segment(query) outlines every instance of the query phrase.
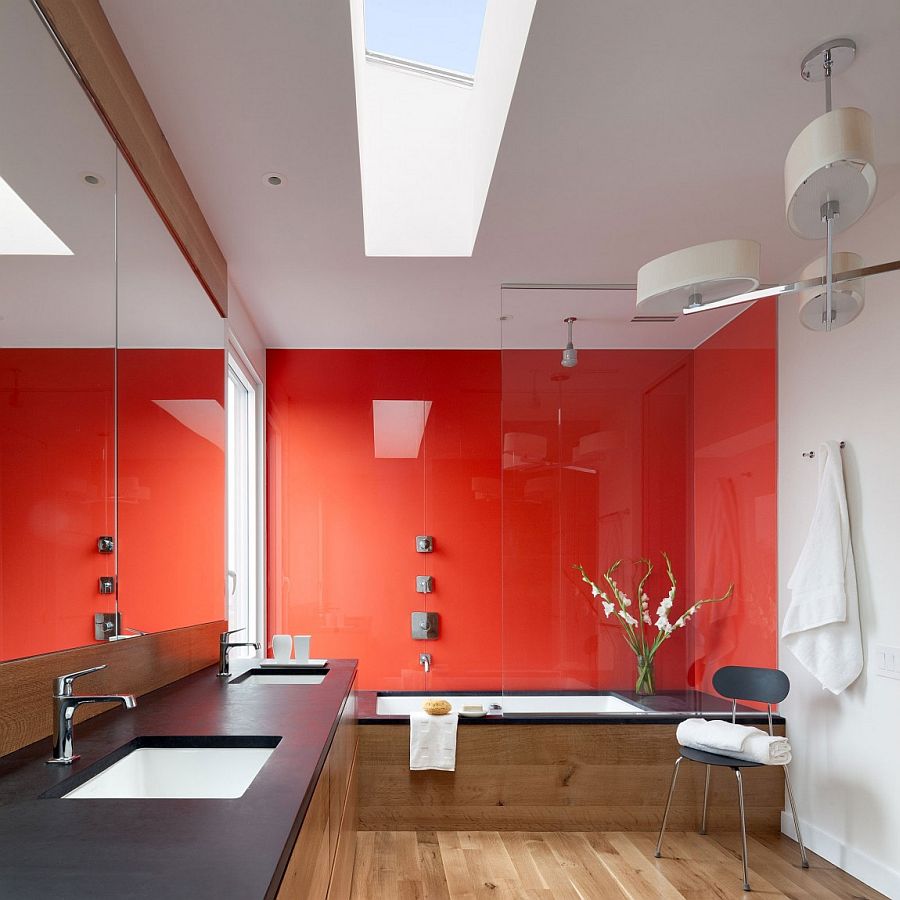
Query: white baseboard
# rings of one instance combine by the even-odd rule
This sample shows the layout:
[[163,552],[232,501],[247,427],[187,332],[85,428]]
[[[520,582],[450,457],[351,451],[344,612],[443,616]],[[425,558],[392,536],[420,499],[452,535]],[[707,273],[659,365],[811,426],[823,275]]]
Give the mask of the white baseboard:
[[[801,819],[801,826],[806,847],[869,886],[891,898],[900,898],[900,870],[894,869],[857,849],[848,846],[830,834]],[[796,833],[792,816],[786,811],[781,812],[781,831],[796,841]]]

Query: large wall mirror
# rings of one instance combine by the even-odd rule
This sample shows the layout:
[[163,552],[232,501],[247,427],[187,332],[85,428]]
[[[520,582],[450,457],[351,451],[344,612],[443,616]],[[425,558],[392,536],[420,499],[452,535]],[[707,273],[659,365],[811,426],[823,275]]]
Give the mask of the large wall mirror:
[[0,3],[0,332],[0,660],[13,659],[224,618],[224,324],[38,16],[28,3]]
[[118,625],[123,635],[167,629],[224,618],[224,587],[225,384],[224,323],[124,159],[119,158],[117,195],[118,331],[117,341],[118,555]]

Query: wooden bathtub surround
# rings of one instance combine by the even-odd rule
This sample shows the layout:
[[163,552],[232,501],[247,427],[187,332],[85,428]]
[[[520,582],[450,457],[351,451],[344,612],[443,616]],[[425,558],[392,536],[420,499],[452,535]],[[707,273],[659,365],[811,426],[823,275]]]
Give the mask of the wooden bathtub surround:
[[275,900],[349,900],[354,870],[358,816],[358,769],[356,765],[358,737],[355,690],[351,690],[343,708],[339,724],[295,843]]
[[[379,831],[649,831],[659,828],[677,754],[676,725],[654,724],[502,725],[479,723],[459,727],[456,772],[409,772],[409,727],[404,725],[362,725],[359,740],[360,829]],[[745,773],[745,794],[748,832],[778,833],[784,802],[783,770],[779,767],[761,767]],[[697,829],[700,824],[705,767],[689,763],[682,765],[669,819],[671,830]],[[739,826],[736,782],[728,769],[712,772],[709,805],[709,830],[737,830]]]
[[227,315],[227,268],[225,259],[173,153],[146,97],[112,29],[98,0],[36,0],[38,5],[73,64],[85,89],[188,262],[223,317]]
[[664,859],[654,859],[656,832],[597,832],[577,833],[470,831],[420,832],[362,832],[359,839],[352,900],[385,900],[389,898],[433,898],[441,900],[471,900],[475,898],[528,898],[532,900],[614,900],[735,898],[760,896],[772,900],[883,900],[882,895],[810,852],[810,870],[800,869],[797,844],[783,835],[750,835],[749,848],[753,893],[746,895],[740,886],[740,837],[731,831],[701,836],[695,833],[673,832],[670,854]]
[[[130,693],[138,696],[160,688],[217,662],[219,634],[228,627],[225,621],[216,621],[114,642],[107,642],[0,663],[0,755],[7,754],[52,734],[52,678],[106,663],[108,668],[78,680],[75,693]],[[109,710],[115,705],[84,704],[76,712],[76,723]]]

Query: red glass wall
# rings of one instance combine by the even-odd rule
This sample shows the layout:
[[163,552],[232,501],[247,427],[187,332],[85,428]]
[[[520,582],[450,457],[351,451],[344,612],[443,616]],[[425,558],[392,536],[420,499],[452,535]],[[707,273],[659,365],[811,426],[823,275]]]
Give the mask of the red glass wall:
[[[98,577],[115,575],[114,558],[97,553],[97,537],[114,534],[114,493],[113,489],[115,349],[109,348],[0,349],[0,539],[0,659],[17,658],[91,643],[94,639],[92,615],[102,607],[97,593]],[[112,612],[115,598],[110,597],[107,607]]]
[[149,632],[222,619],[225,594],[225,529],[223,495],[225,479],[224,436],[224,358],[222,349],[118,349],[118,469],[119,503],[118,598],[123,627]]
[[[637,570],[630,562],[650,553],[660,563],[659,551],[667,551],[686,591],[690,589],[691,360],[689,351],[580,350],[577,368],[562,369],[559,351],[508,350],[503,352],[503,652],[505,689],[633,689],[636,665],[615,619],[607,619],[573,565],[582,564],[596,582],[617,559],[626,560],[618,579],[626,588]],[[684,634],[678,634],[658,657],[658,688],[683,686],[685,665]],[[651,597],[669,590],[660,567],[649,583]]]
[[[621,580],[629,583],[635,570],[629,561],[650,553],[658,567],[649,584],[653,615],[668,586],[659,550],[670,554],[680,587],[676,615],[695,599],[737,583],[734,601],[706,609],[666,644],[657,657],[657,689],[708,688],[712,670],[725,662],[775,663],[775,347],[774,314],[763,307],[744,314],[696,350],[580,350],[577,368],[562,370],[558,350],[452,351],[268,351],[269,633],[312,633],[314,656],[359,657],[361,688],[386,690],[633,689],[636,663],[615,622],[605,618],[572,565],[582,563],[597,579],[615,559],[626,559]],[[412,640],[409,615],[415,610],[437,611],[441,618],[441,637],[432,642]],[[415,535],[434,535],[435,553],[416,554]],[[434,575],[434,594],[416,594],[415,577]],[[418,663],[419,652],[431,652],[434,666],[427,678]]]
[[777,551],[776,540],[777,438],[777,354],[776,307],[773,301],[756,304],[694,351],[694,527],[696,594],[703,597],[722,592],[723,585],[735,582],[735,596],[725,604],[707,606],[696,620],[688,683],[710,692],[712,675],[718,667],[730,664],[773,666],[777,664]]
[[[311,634],[313,656],[359,657],[361,687],[386,689],[433,689],[500,688],[500,614],[499,353],[486,351],[307,351],[271,350],[267,353],[269,528],[269,633]],[[414,611],[437,611],[441,617],[441,639],[431,642],[412,640],[410,614]],[[421,534],[433,534],[436,548],[433,554],[417,554],[414,539]],[[434,593],[416,594],[416,575],[433,575]],[[412,417],[392,419],[386,400],[412,411]],[[434,665],[427,681],[417,655],[432,652]]]

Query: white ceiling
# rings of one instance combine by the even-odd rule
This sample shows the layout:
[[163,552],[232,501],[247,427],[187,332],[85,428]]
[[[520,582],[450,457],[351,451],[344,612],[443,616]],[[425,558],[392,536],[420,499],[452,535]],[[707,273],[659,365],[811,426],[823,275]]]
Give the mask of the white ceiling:
[[[782,175],[785,152],[800,129],[823,111],[823,87],[804,83],[797,74],[803,53],[829,36],[849,35],[860,45],[857,61],[834,85],[835,104],[866,107],[875,120],[881,203],[900,187],[900,4],[895,0],[602,0],[539,0],[472,258],[367,258],[364,253],[349,4],[346,0],[144,0],[102,0],[104,8],[229,261],[230,273],[270,347],[498,347],[502,282],[633,283],[641,263],[683,246],[731,236],[760,241],[764,282],[787,279],[823,249],[792,236],[784,223]],[[639,346],[691,346],[728,319],[704,313],[703,334],[680,326],[629,325],[630,303],[598,308],[597,317],[615,316],[621,334],[640,328]],[[569,313],[569,295],[544,297],[556,320]],[[528,345],[559,343],[535,322]],[[275,170],[286,177],[280,189],[266,186],[262,175]],[[850,250],[853,228],[841,240]]]

